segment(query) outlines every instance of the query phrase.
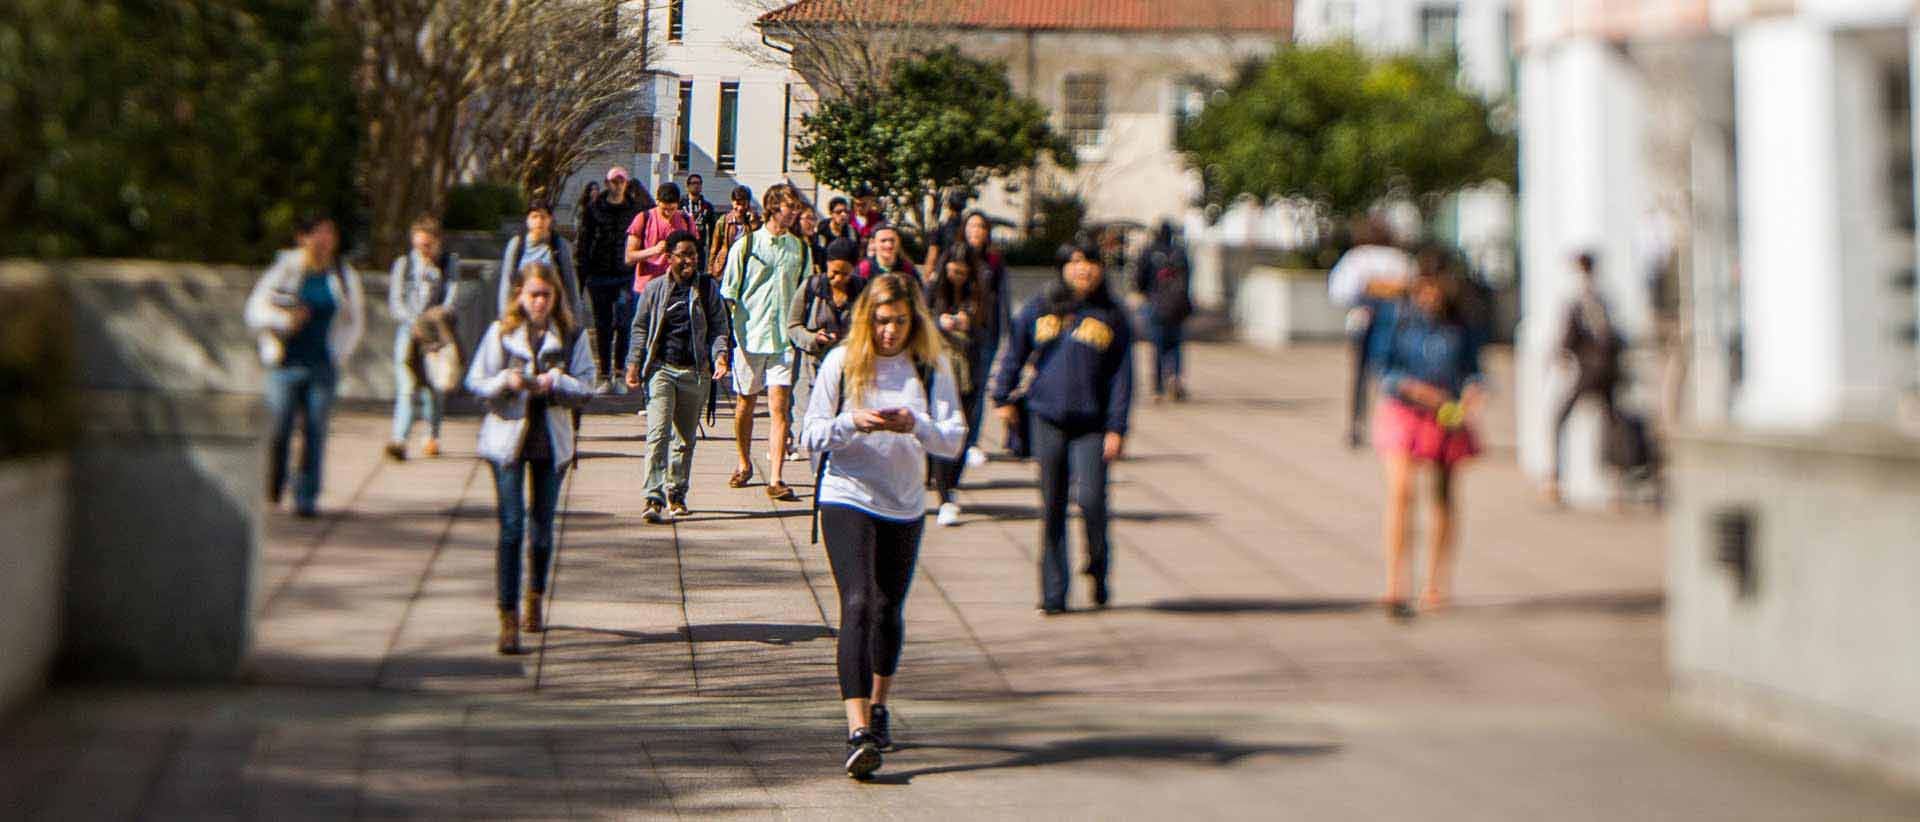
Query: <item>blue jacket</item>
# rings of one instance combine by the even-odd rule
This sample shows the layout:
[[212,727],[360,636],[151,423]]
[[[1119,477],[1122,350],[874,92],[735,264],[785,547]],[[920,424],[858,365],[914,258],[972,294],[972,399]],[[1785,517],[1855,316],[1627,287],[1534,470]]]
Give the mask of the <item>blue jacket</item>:
[[1431,384],[1459,397],[1468,386],[1481,382],[1483,378],[1479,355],[1482,342],[1477,335],[1462,325],[1436,323],[1403,301],[1391,304],[1375,319],[1388,331],[1379,337],[1380,347],[1371,353],[1382,374],[1382,390],[1385,395],[1398,398],[1401,382],[1410,379]]
[[1100,430],[1124,435],[1127,429],[1132,387],[1132,327],[1122,309],[1086,305],[1064,318],[1044,313],[1046,296],[1028,302],[1013,319],[994,376],[990,394],[996,404],[1007,404],[1031,355],[1037,372],[1026,396],[1027,410],[1061,427]]

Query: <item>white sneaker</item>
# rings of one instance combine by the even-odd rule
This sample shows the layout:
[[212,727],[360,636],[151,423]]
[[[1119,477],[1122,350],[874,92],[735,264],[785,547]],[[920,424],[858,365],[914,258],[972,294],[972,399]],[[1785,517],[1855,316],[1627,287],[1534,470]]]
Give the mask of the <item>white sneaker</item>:
[[611,393],[615,395],[626,395],[630,390],[627,388],[623,379],[613,379],[608,381],[611,389]]
[[958,524],[961,512],[961,508],[957,503],[950,502],[941,504],[936,519],[937,526],[948,527]]
[[790,450],[786,456],[786,460],[790,462],[795,462],[804,461],[808,458],[805,452],[794,450]]
[[965,455],[965,462],[968,468],[978,468],[985,465],[989,460],[987,453],[981,447],[975,446],[969,448]]
[[593,393],[596,395],[605,395],[610,393],[613,389],[610,380],[602,379],[596,382]]

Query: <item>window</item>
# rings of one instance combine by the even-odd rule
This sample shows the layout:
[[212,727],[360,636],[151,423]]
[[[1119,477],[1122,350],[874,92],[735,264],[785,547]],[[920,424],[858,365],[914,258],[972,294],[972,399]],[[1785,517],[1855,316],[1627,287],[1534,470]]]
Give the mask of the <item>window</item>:
[[718,145],[716,155],[716,170],[721,173],[732,173],[736,167],[739,90],[739,82],[723,82],[720,87]]
[[675,167],[683,171],[691,170],[691,118],[693,99],[693,81],[680,81],[679,86],[678,132],[674,158]]
[[684,0],[668,0],[668,25],[667,38],[669,42],[680,42],[684,36]]
[[1424,6],[1420,12],[1420,35],[1422,48],[1431,53],[1441,53],[1457,51],[1458,46],[1458,25],[1459,11],[1457,6]]
[[601,33],[604,40],[611,41],[615,40],[619,34],[619,18],[620,10],[618,0],[604,0],[601,9],[600,19]]
[[1170,108],[1172,119],[1172,142],[1177,146],[1186,129],[1196,120],[1205,107],[1212,85],[1209,81],[1201,77],[1188,77],[1174,81]]
[[1076,149],[1094,149],[1105,145],[1107,120],[1106,81],[1103,76],[1082,74],[1066,76],[1064,87],[1065,107],[1064,125],[1072,142]]

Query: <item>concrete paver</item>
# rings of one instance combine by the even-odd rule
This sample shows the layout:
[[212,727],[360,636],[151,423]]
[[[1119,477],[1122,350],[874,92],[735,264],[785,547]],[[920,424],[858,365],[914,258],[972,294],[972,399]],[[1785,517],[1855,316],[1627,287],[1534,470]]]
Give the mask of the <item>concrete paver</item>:
[[[1380,476],[1372,456],[1339,443],[1343,357],[1331,347],[1274,352],[1201,344],[1188,352],[1195,402],[1139,407],[1128,460],[1114,469],[1115,608],[1045,620],[1033,612],[1038,502],[1030,465],[999,460],[969,474],[962,527],[929,530],[907,611],[908,645],[895,703],[901,748],[873,784],[854,784],[836,771],[841,723],[833,666],[837,599],[822,547],[808,543],[807,505],[769,502],[761,486],[725,488],[733,457],[726,416],[699,446],[690,519],[665,527],[640,523],[641,425],[628,400],[610,399],[586,418],[580,467],[566,486],[548,632],[517,658],[492,654],[494,522],[492,474],[472,457],[474,419],[449,419],[442,459],[384,462],[385,417],[368,411],[336,418],[320,522],[273,516],[263,556],[256,650],[243,682],[215,687],[58,688],[0,730],[0,804],[11,818],[657,818],[792,819],[1093,818],[1856,819],[1920,818],[1920,795],[1720,737],[1667,712],[1662,651],[1663,528],[1655,514],[1581,515],[1542,508],[1511,462],[1511,420],[1495,409],[1488,457],[1467,474],[1457,607],[1401,625],[1378,613]],[[788,465],[788,480],[807,493],[804,463]]]

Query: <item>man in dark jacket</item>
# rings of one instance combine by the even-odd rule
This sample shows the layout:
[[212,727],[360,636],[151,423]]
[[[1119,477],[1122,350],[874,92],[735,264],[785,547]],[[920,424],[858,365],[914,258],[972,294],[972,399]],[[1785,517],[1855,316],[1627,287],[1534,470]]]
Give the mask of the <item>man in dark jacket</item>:
[[730,339],[727,310],[713,278],[699,275],[700,244],[690,232],[676,231],[667,237],[668,273],[649,282],[637,298],[624,382],[629,389],[647,388],[646,499],[642,520],[656,524],[690,513],[685,503],[701,405],[708,399],[709,377],[720,380],[729,374]]
[[651,205],[640,202],[644,193],[629,177],[625,169],[616,166],[608,171],[606,192],[588,206],[579,219],[576,268],[584,282],[591,308],[595,338],[594,351],[600,371],[610,379],[622,369],[627,348],[627,327],[630,321],[632,270],[623,260],[626,243],[626,230],[636,216]]
[[1186,397],[1182,363],[1183,325],[1192,312],[1188,254],[1175,237],[1175,230],[1171,222],[1162,221],[1153,242],[1137,260],[1134,275],[1134,287],[1146,300],[1147,327],[1155,348],[1153,397],[1157,400],[1170,393],[1175,401],[1184,401]]
[[1561,441],[1567,421],[1580,400],[1590,396],[1599,401],[1606,421],[1610,423],[1619,416],[1615,400],[1620,374],[1620,361],[1625,342],[1615,329],[1596,283],[1596,258],[1590,251],[1576,256],[1575,263],[1580,279],[1580,291],[1568,312],[1561,338],[1561,354],[1572,362],[1575,375],[1572,387],[1555,417],[1553,475],[1544,492],[1550,502],[1560,503],[1560,483],[1564,461]]

